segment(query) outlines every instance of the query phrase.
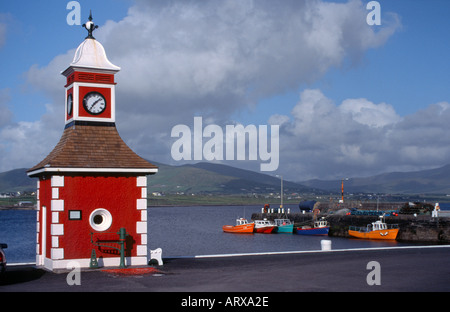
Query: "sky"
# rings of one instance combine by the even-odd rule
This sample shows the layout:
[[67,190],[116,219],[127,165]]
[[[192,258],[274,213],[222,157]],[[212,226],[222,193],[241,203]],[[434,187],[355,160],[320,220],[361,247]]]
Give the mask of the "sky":
[[[379,0],[381,25],[368,25],[366,16],[374,10],[366,8],[367,0],[197,0],[150,1],[146,0],[80,0],[81,24],[86,23],[90,9],[98,28],[93,35],[105,48],[109,60],[122,69],[116,76],[116,125],[123,140],[137,153],[148,160],[174,165],[199,162],[174,160],[171,149],[177,138],[170,135],[175,125],[186,125],[193,129],[194,117],[203,117],[203,126],[216,125],[225,130],[227,125],[279,126],[279,164],[276,170],[263,172],[293,181],[367,176],[394,171],[412,171],[439,167],[450,163],[450,20],[450,2],[446,0]],[[39,1],[0,1],[0,172],[18,168],[30,168],[49,154],[61,137],[64,127],[64,77],[60,74],[71,63],[76,49],[86,36],[86,30],[79,25],[69,25],[66,18],[73,10],[68,1],[54,0]],[[232,166],[259,171],[264,160],[258,155],[252,158],[248,155],[245,160],[214,160]]]

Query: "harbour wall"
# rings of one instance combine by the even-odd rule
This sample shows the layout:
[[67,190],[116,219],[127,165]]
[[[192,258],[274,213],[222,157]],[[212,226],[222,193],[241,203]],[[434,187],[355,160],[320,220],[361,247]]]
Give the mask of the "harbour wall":
[[[431,215],[400,215],[384,217],[387,224],[399,224],[399,232],[397,236],[397,241],[411,242],[434,243],[441,243],[445,244],[450,243],[450,217],[444,217],[432,218]],[[365,226],[379,219],[379,216],[354,215],[349,215],[336,213],[330,214],[321,214],[317,214],[319,218],[323,217],[329,222],[330,226],[329,236],[340,237],[349,237],[348,231],[349,226]],[[269,220],[273,220],[277,218],[288,218],[294,222],[294,228],[312,222],[313,218],[313,214],[309,212],[305,213],[291,213],[287,214],[277,213],[254,213],[251,218],[256,220],[265,218]]]
[[383,202],[379,203],[373,202],[349,201],[343,203],[331,202],[317,202],[313,208],[318,208],[321,212],[333,211],[337,211],[341,209],[352,209],[354,208],[364,210],[379,210],[383,211],[390,210],[400,210],[404,204],[403,202]]

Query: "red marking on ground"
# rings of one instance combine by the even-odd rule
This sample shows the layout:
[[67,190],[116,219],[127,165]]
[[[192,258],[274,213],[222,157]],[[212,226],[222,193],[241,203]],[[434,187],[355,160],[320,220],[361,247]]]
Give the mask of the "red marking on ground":
[[149,268],[134,268],[114,269],[110,269],[102,270],[102,272],[110,273],[118,275],[126,275],[124,276],[133,275],[137,275],[152,274],[161,273],[160,271],[155,268],[151,267],[147,267]]

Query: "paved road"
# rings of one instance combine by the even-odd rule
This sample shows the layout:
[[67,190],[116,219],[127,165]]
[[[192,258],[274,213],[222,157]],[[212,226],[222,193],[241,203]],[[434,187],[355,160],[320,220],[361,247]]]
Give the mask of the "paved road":
[[[403,248],[399,249],[316,252],[288,254],[239,256],[235,257],[164,259],[164,265],[158,268],[158,272],[144,274],[145,272],[126,276],[118,275],[112,271],[96,270],[82,271],[79,276],[81,285],[68,285],[67,281],[68,273],[53,273],[30,266],[10,266],[0,281],[0,292],[69,292],[73,291],[96,292],[228,292],[236,293],[245,292],[256,292],[262,295],[274,292],[320,292],[324,291],[341,292],[379,292],[420,292],[450,291],[450,246],[428,248]],[[366,267],[371,260],[379,263],[379,270],[375,267]],[[380,285],[368,285],[367,278],[373,283],[378,281]]]

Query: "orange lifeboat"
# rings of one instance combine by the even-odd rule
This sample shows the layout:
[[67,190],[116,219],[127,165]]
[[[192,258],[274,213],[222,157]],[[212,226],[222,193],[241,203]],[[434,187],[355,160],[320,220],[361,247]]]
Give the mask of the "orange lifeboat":
[[399,231],[398,224],[391,224],[389,225],[385,223],[382,215],[380,220],[373,222],[365,227],[358,227],[350,226],[349,231],[348,229],[348,234],[353,237],[365,239],[390,240],[395,240]]
[[236,224],[235,226],[229,225],[224,225],[222,228],[224,232],[229,233],[248,234],[253,233],[255,225],[255,223],[250,223],[244,218],[240,218],[236,220]]

